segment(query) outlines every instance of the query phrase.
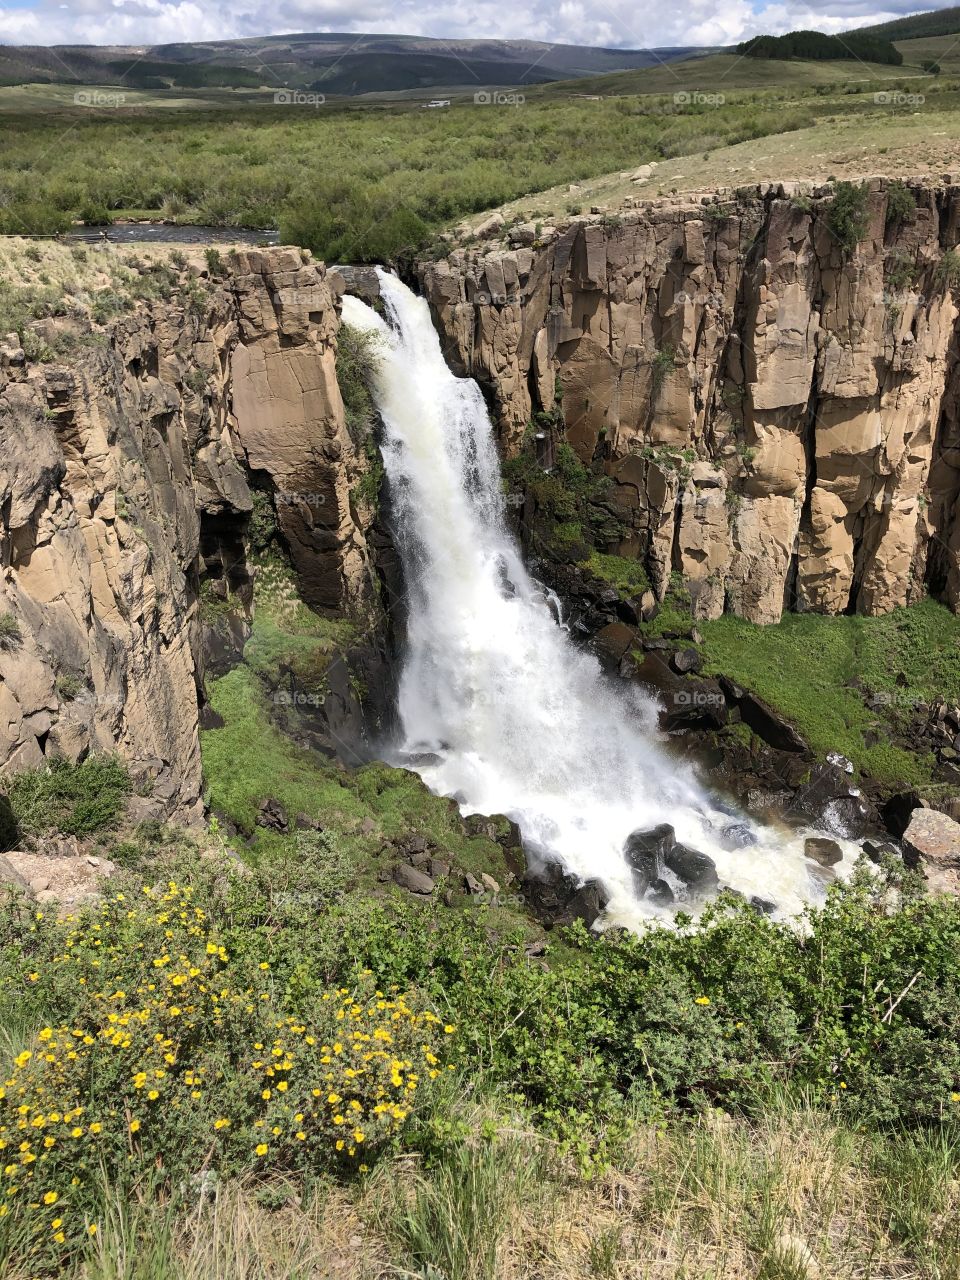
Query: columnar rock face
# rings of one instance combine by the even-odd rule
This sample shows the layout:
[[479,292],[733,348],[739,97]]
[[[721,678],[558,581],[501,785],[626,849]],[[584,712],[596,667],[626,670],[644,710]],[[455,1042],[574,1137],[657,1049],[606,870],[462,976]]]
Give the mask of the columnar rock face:
[[565,438],[583,461],[601,467],[613,481],[612,502],[624,532],[607,550],[642,559],[661,597],[674,571],[684,575],[699,616],[714,617],[727,610],[759,622],[775,622],[784,609],[881,613],[909,602],[931,586],[955,605],[960,595],[960,531],[955,513],[960,481],[960,411],[957,407],[957,311],[951,287],[960,222],[960,188],[912,185],[917,211],[902,218],[888,216],[888,182],[870,180],[865,233],[855,247],[840,245],[829,224],[830,191],[792,199],[779,187],[718,202],[715,197],[651,204],[605,221],[582,219],[546,229],[532,248],[482,245],[455,249],[445,260],[420,264],[420,276],[455,363],[492,389],[505,453],[516,452],[534,415],[562,411]]
[[197,727],[203,675],[202,621],[197,599],[205,592],[249,611],[251,599],[247,528],[254,503],[251,486],[269,490],[309,601],[345,611],[365,606],[370,589],[363,536],[351,514],[349,491],[365,465],[349,439],[334,370],[338,299],[322,265],[302,261],[299,250],[275,249],[231,254],[222,278],[201,281],[185,270],[181,288],[163,302],[142,303],[65,365],[32,363],[12,334],[0,348],[0,773],[40,764],[56,755],[75,760],[94,750],[117,750],[153,783],[153,794],[180,818],[197,816],[202,782]]

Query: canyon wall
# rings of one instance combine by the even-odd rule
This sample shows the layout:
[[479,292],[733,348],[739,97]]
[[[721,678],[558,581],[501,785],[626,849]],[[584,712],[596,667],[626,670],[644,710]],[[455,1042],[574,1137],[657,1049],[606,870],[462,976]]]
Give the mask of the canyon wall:
[[559,225],[492,227],[497,240],[463,245],[416,268],[456,369],[475,376],[491,395],[506,455],[533,449],[548,466],[560,441],[611,482],[607,501],[620,533],[600,550],[642,560],[657,595],[663,598],[673,574],[682,574],[701,618],[730,611],[758,622],[775,622],[784,609],[884,613],[933,589],[955,607],[960,596],[960,529],[955,515],[960,484],[960,430],[957,310],[950,284],[960,282],[960,188],[910,183],[915,211],[891,202],[889,182],[869,180],[864,233],[856,244],[841,244],[831,225],[829,187],[801,196],[782,187],[651,203],[611,216],[576,218]]
[[346,428],[335,368],[339,280],[294,248],[231,252],[212,276],[199,256],[163,300],[141,302],[105,328],[90,326],[66,362],[31,360],[15,333],[0,345],[0,774],[62,757],[75,761],[96,750],[119,750],[154,800],[181,820],[202,814],[198,726],[205,668],[226,642],[242,645],[252,603],[250,532],[256,489],[266,494],[309,604],[351,614],[370,609],[373,591],[365,537],[349,495],[367,463]]

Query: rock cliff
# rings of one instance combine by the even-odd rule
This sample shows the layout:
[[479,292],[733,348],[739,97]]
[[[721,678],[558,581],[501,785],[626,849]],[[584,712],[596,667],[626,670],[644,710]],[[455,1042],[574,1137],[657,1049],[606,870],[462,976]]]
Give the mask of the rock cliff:
[[775,622],[784,610],[884,613],[933,589],[955,607],[960,596],[960,532],[955,508],[960,482],[960,430],[957,307],[950,286],[960,280],[960,189],[949,185],[911,183],[909,199],[881,178],[868,181],[861,236],[845,243],[831,214],[832,188],[790,194],[783,186],[647,204],[614,217],[578,218],[551,227],[485,225],[481,232],[499,239],[455,247],[446,259],[419,263],[417,270],[456,367],[478,378],[491,395],[507,455],[533,449],[548,464],[558,441],[567,441],[584,464],[609,478],[607,527],[598,549],[641,560],[660,599],[674,574],[684,577],[700,618],[731,611],[758,622]]
[[223,644],[241,644],[251,605],[250,533],[258,494],[265,494],[309,604],[353,614],[369,610],[374,596],[364,530],[349,493],[367,464],[346,428],[335,368],[339,281],[295,249],[238,250],[208,269],[202,257],[163,268],[169,285],[161,300],[141,299],[108,325],[85,324],[67,362],[33,359],[15,333],[0,346],[0,773],[36,765],[55,755],[76,760],[96,750],[119,750],[168,813],[187,820],[200,814],[201,772],[198,733],[205,663],[223,658]]

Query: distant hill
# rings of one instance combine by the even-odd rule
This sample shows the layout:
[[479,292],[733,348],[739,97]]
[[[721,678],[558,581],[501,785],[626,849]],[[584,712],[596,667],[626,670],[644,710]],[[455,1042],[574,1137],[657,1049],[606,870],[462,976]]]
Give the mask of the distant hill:
[[154,46],[66,46],[44,47],[0,46],[0,84],[56,83],[113,84],[149,89],[254,88],[258,86],[311,90],[333,95],[389,94],[416,91],[533,85],[659,65],[697,51],[691,47],[626,50],[548,44],[523,40],[439,40],[408,36],[307,33],[294,35]]
[[900,66],[903,62],[903,55],[890,40],[876,34],[857,30],[837,35],[828,35],[814,30],[799,30],[779,36],[764,35],[753,38],[738,45],[737,52],[751,58],[782,60],[801,59],[811,61],[852,60]]
[[903,18],[856,29],[858,35],[874,35],[897,41],[960,33],[960,7],[952,7],[919,13]]

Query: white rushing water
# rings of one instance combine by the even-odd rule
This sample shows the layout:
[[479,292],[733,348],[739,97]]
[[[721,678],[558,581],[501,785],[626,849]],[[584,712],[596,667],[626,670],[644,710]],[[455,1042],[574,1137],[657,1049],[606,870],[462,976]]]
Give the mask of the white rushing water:
[[[396,540],[405,570],[408,608],[407,641],[399,687],[400,750],[437,756],[415,767],[436,793],[458,797],[463,813],[506,814],[519,823],[527,850],[557,859],[581,879],[600,878],[610,893],[609,919],[634,926],[657,909],[636,899],[622,847],[630,832],[669,822],[679,840],[713,858],[722,884],[775,902],[782,912],[795,912],[817,892],[800,834],[755,824],[713,797],[690,768],[671,757],[657,728],[657,706],[634,685],[608,680],[595,656],[575,646],[560,625],[545,591],[527,572],[505,523],[502,484],[492,429],[480,389],[471,379],[458,379],[447,369],[427,303],[386,272],[378,273],[390,324],[353,296],[344,297],[343,319],[352,326],[377,333],[381,341],[373,392],[386,429],[382,450],[391,492]],[[733,823],[748,823],[757,842],[748,848],[725,849],[721,833]]]

